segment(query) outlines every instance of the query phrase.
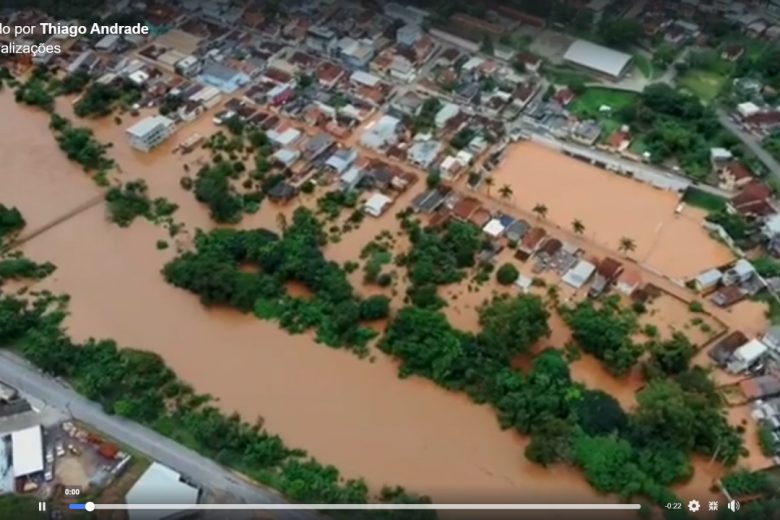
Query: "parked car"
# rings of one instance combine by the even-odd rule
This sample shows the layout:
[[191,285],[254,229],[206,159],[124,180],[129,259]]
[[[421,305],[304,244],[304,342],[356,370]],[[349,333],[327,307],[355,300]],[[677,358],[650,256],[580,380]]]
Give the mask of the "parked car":
[[44,477],[45,481],[48,482],[52,481],[54,477],[52,468],[48,468],[45,472]]
[[54,452],[52,448],[47,448],[45,458],[47,463],[49,464],[53,463],[54,459]]
[[62,441],[58,441],[55,447],[57,456],[60,457],[64,456],[66,452],[65,451],[64,446]]

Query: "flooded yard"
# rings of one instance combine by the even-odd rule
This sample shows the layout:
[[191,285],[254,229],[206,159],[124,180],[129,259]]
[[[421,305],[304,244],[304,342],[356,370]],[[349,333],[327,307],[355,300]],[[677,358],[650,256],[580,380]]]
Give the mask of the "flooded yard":
[[673,279],[683,279],[732,260],[732,254],[725,246],[711,239],[700,224],[703,215],[694,211],[685,211],[678,215],[674,213],[680,199],[677,194],[660,190],[634,180],[622,177],[537,144],[525,142],[508,148],[503,162],[493,173],[496,191],[507,183],[513,190],[511,203],[529,212],[539,203],[548,207],[547,219],[563,228],[570,229],[573,221],[578,218],[585,226],[584,236],[616,251],[623,236],[635,241],[636,249],[630,256]]

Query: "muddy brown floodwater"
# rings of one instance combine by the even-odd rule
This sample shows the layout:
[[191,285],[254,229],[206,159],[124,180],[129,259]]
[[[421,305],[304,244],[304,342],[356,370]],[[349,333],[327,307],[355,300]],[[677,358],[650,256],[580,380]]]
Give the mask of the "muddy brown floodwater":
[[[653,188],[646,184],[611,173],[538,144],[526,142],[508,148],[504,161],[493,173],[496,191],[508,183],[514,194],[511,202],[526,210],[532,210],[535,205],[542,204],[548,207],[547,220],[569,230],[574,219],[579,219],[585,226],[584,235],[601,244],[616,250],[623,236],[635,240],[636,250],[631,256],[669,277],[679,279],[690,277],[706,269],[725,264],[734,258],[731,252],[723,245],[711,239],[701,225],[703,214],[690,207],[678,215],[674,213],[679,201],[678,194]],[[679,254],[684,250],[696,254]]]
[[[65,324],[74,338],[111,337],[123,345],[147,349],[160,354],[177,373],[199,391],[213,395],[225,411],[237,411],[249,422],[262,415],[269,430],[280,435],[289,445],[303,448],[323,462],[336,465],[348,477],[364,476],[374,489],[384,484],[399,484],[429,495],[436,501],[465,500],[541,501],[567,499],[586,502],[607,499],[596,496],[576,470],[564,467],[545,469],[529,463],[522,454],[526,441],[517,434],[499,430],[494,411],[418,378],[399,380],[395,363],[380,354],[374,363],[316,344],[309,335],[290,336],[271,323],[226,310],[207,310],[190,294],[165,284],[159,270],[174,252],[155,250],[155,241],[166,236],[164,231],[142,220],[123,230],[107,222],[102,204],[85,211],[31,240],[23,248],[32,259],[53,261],[59,268],[44,286],[71,295],[71,314]],[[5,165],[0,171],[1,201],[17,206],[36,227],[96,195],[97,189],[57,148],[44,115],[15,104],[9,93],[0,94],[0,149]],[[111,152],[123,168],[125,178],[146,178],[153,196],[164,196],[182,206],[176,217],[192,225],[209,226],[207,212],[177,185],[183,168],[167,146],[146,157],[129,150],[121,130],[130,124],[128,119],[120,128],[109,121],[97,123],[101,140],[115,142]],[[273,223],[276,209],[268,207],[245,224]],[[172,141],[179,142],[198,129],[186,126]]]

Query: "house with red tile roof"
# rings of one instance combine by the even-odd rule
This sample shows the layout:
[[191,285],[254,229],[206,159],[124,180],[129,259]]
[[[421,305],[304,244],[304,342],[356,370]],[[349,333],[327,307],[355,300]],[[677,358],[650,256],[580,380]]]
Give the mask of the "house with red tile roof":
[[733,160],[726,164],[719,173],[719,188],[729,191],[735,191],[749,183],[754,177],[751,171],[741,162]]
[[778,212],[774,205],[772,189],[765,183],[755,180],[745,185],[740,192],[729,201],[729,206],[736,212],[748,217],[765,217]]

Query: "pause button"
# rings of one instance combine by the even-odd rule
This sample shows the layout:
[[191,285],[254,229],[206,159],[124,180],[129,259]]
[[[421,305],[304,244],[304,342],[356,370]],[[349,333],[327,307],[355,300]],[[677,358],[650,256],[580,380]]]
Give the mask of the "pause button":
[[45,512],[46,510],[46,502],[39,502],[38,504],[38,508],[39,512]]

